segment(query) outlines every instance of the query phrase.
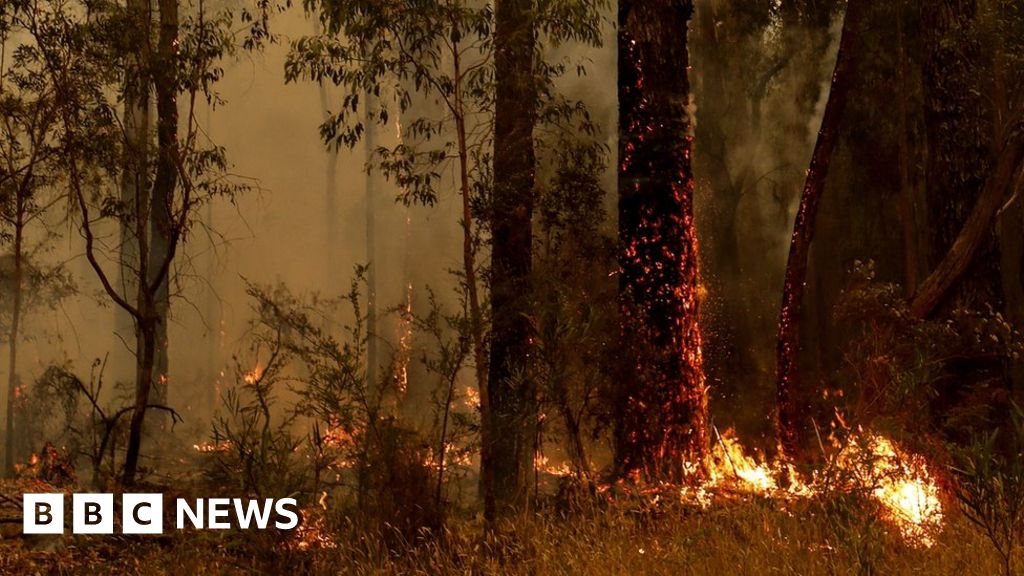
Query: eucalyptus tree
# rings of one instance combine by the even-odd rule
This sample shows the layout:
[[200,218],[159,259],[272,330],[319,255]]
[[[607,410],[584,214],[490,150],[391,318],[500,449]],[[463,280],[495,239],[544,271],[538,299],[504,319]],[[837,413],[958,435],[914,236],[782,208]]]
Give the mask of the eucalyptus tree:
[[[0,309],[0,320],[8,348],[7,366],[5,455],[4,469],[7,474],[13,473],[16,455],[15,440],[19,430],[17,407],[21,384],[18,360],[19,345],[24,338],[22,326],[28,311],[40,305],[53,304],[70,292],[73,286],[61,265],[46,265],[44,256],[56,237],[50,226],[59,216],[56,207],[66,198],[57,174],[58,148],[52,137],[52,130],[56,120],[56,95],[50,82],[26,69],[25,54],[19,49],[15,49],[8,69],[0,69],[0,200],[0,245],[8,244],[11,250],[0,259],[0,302],[10,305]],[[11,14],[0,12],[0,35],[12,24]]]
[[[50,136],[57,148],[59,176],[65,181],[85,247],[85,255],[107,298],[133,318],[135,333],[135,386],[122,480],[127,486],[136,481],[145,415],[152,408],[174,412],[150,397],[158,379],[158,349],[165,345],[170,283],[175,257],[199,217],[199,208],[217,196],[231,196],[246,188],[229,177],[225,151],[204,139],[195,114],[201,99],[218,100],[213,88],[222,75],[218,62],[233,49],[232,13],[207,14],[202,4],[182,17],[176,0],[161,0],[146,13],[147,22],[140,33],[137,8],[90,0],[48,1],[13,3],[12,18],[27,40],[20,45],[26,73],[51,84],[55,96],[54,123]],[[155,95],[157,116],[155,162],[138,163],[138,126],[126,127],[119,121],[127,86],[149,85]],[[116,281],[128,265],[135,294],[123,291]],[[133,202],[123,201],[125,170],[135,182]],[[123,262],[123,242],[132,242],[136,262]],[[145,106],[133,98],[129,98],[129,105]],[[120,236],[124,230],[132,231],[125,239]],[[184,113],[184,131],[178,113]],[[144,32],[156,29],[155,37]]]
[[[371,94],[376,103],[368,122],[385,125],[394,114],[405,114],[397,145],[377,148],[368,169],[381,171],[399,185],[401,202],[434,205],[445,191],[440,184],[451,175],[460,207],[458,226],[462,235],[460,293],[464,308],[464,327],[480,395],[483,487],[487,517],[493,518],[498,508],[509,509],[524,496],[533,454],[536,402],[526,376],[529,335],[523,316],[528,313],[534,185],[533,148],[539,124],[585,118],[581,108],[565,104],[552,88],[552,78],[566,71],[562,63],[544,63],[542,45],[572,40],[593,44],[599,40],[599,1],[475,2],[436,0],[427,2],[306,0],[305,9],[319,18],[325,33],[295,41],[286,69],[286,79],[330,80],[344,91],[336,113],[321,127],[321,137],[331,146],[355,146],[368,130],[364,99]],[[492,268],[482,265],[481,250],[491,241]],[[489,334],[489,320],[493,319],[497,334]],[[489,311],[485,287],[492,286]]]

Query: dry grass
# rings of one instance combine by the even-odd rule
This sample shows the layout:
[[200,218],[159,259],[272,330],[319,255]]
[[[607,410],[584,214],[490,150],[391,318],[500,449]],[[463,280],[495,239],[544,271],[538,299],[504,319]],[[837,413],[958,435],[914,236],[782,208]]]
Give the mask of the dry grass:
[[759,499],[732,500],[703,510],[679,505],[641,508],[620,504],[571,513],[548,512],[508,522],[496,532],[484,536],[479,519],[451,520],[442,535],[408,540],[386,530],[366,534],[347,524],[333,535],[337,548],[296,551],[288,547],[290,535],[220,532],[176,533],[157,538],[67,538],[61,551],[30,551],[23,540],[6,540],[0,553],[0,574],[109,574],[113,575],[246,574],[354,574],[359,575],[436,574],[525,575],[529,574],[632,575],[711,575],[744,574],[831,575],[864,574],[991,575],[1000,573],[1000,563],[980,532],[953,513],[930,549],[906,545],[896,530],[879,520],[868,502],[842,497],[830,501],[776,502]]

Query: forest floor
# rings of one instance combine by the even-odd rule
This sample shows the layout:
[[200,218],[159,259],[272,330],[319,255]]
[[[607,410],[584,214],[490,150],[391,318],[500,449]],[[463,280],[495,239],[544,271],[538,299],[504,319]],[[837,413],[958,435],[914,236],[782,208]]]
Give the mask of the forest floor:
[[[357,530],[350,522],[330,532],[308,527],[291,532],[170,531],[160,536],[70,536],[40,540],[11,535],[0,541],[0,575],[84,574],[95,575],[377,574],[474,574],[687,575],[768,574],[811,575],[862,574],[993,575],[1003,572],[1001,560],[980,531],[955,512],[948,513],[942,530],[932,536],[931,546],[909,542],[865,500],[849,497],[784,502],[762,498],[729,496],[707,506],[603,504],[583,511],[559,512],[554,508],[505,524],[500,530],[484,535],[480,518],[451,518],[435,536],[406,538],[390,530]],[[1015,564],[1024,567],[1024,559],[1018,558]]]

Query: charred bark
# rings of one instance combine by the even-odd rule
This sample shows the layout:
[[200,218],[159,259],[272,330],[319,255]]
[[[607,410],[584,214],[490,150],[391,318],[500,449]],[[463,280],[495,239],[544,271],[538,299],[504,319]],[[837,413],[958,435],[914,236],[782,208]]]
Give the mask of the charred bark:
[[616,463],[619,473],[679,483],[701,473],[708,447],[707,392],[704,378],[701,335],[698,319],[698,250],[693,218],[693,177],[691,167],[692,126],[689,114],[689,93],[687,32],[694,5],[688,0],[620,1],[618,9],[619,119],[619,237],[622,248],[620,286],[623,341],[630,366],[624,366],[616,434]]
[[488,382],[492,429],[486,462],[491,482],[487,512],[490,519],[524,504],[528,493],[536,424],[536,389],[528,365],[533,346],[530,332],[531,288],[535,160],[533,133],[536,117],[534,4],[532,0],[497,0],[495,19],[495,73],[496,87],[494,149],[494,187],[491,210],[491,296],[492,331]]
[[810,409],[806,401],[808,394],[800,387],[798,366],[802,306],[807,281],[808,257],[813,239],[818,208],[824,191],[832,156],[839,139],[839,129],[856,70],[857,42],[864,0],[851,0],[847,9],[829,95],[797,212],[786,269],[776,354],[777,362],[777,398],[779,442],[784,455],[792,459],[798,456],[802,429],[805,425],[800,415],[809,413]]

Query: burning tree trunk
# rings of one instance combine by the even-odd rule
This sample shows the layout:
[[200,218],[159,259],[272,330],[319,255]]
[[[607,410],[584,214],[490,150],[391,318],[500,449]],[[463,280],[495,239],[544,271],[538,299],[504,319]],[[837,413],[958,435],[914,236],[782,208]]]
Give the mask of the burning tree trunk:
[[799,388],[798,359],[800,347],[800,319],[807,274],[809,250],[813,239],[818,208],[824,190],[832,155],[838,141],[839,129],[855,71],[856,57],[856,39],[864,0],[850,0],[847,9],[829,95],[801,198],[792,236],[786,271],[777,345],[777,392],[778,430],[780,445],[785,457],[796,458],[801,436],[801,413],[807,414],[808,407],[803,399],[808,396]]
[[533,452],[536,423],[535,385],[529,375],[528,363],[532,346],[529,324],[531,271],[535,160],[533,135],[536,113],[536,93],[533,64],[536,39],[533,17],[533,0],[497,0],[495,19],[495,78],[496,82],[494,154],[494,186],[491,224],[492,240],[491,283],[492,337],[488,380],[489,390],[491,434],[486,450],[484,477],[490,479],[485,507],[489,519],[521,504],[527,496]]
[[693,7],[691,0],[620,0],[618,9],[619,107],[619,234],[622,247],[620,287],[623,334],[628,356],[636,362],[624,374],[617,426],[617,465],[621,473],[639,473],[642,477],[679,482],[702,469],[708,446],[707,393],[703,369],[701,335],[698,323],[698,252],[693,217],[693,179],[691,169],[691,122],[688,109],[689,97],[687,30]]

